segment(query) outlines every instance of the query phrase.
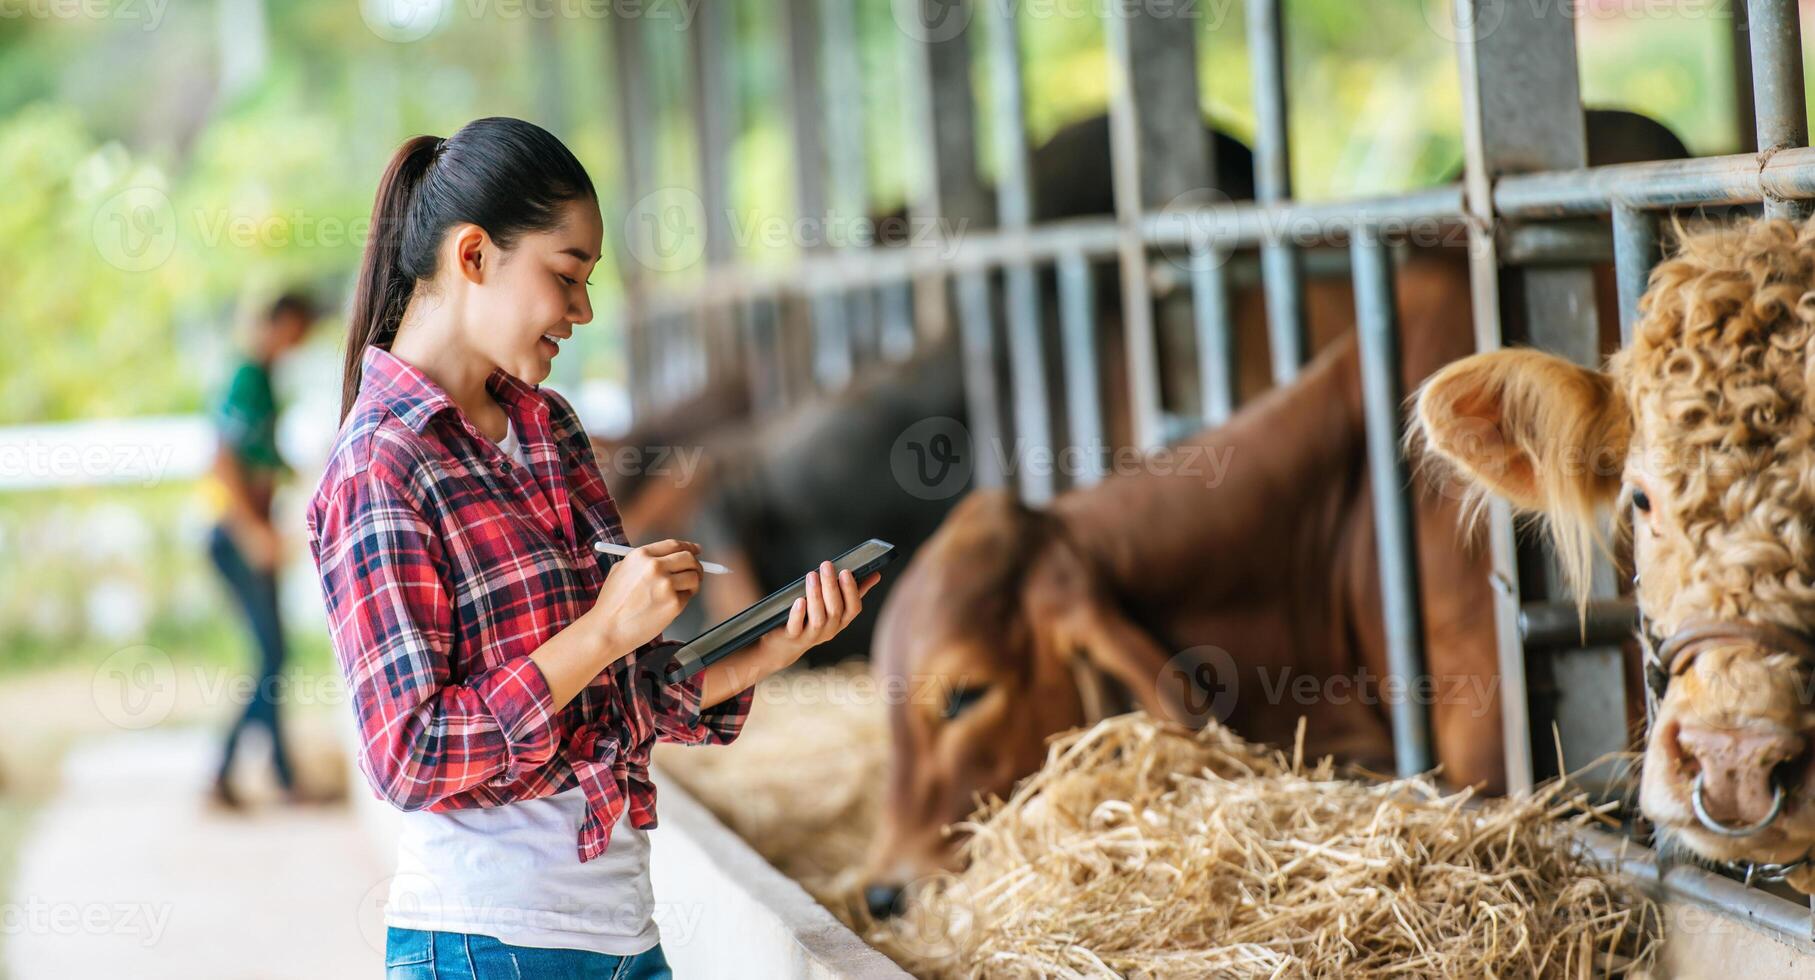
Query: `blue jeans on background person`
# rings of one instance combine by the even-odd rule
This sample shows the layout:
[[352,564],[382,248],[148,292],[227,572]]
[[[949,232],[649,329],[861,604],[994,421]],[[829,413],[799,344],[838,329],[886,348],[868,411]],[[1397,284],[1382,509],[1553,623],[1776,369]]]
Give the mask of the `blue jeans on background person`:
[[673,976],[660,945],[633,956],[616,956],[592,951],[514,946],[484,935],[387,927],[385,960],[387,980],[671,980]]
[[276,575],[252,568],[224,526],[216,525],[209,536],[209,553],[251,629],[258,655],[257,683],[243,712],[228,731],[217,777],[217,789],[224,789],[242,732],[253,723],[264,726],[270,734],[276,778],[285,791],[294,791],[294,780],[279,721],[277,700],[285,657],[284,637],[279,613]]

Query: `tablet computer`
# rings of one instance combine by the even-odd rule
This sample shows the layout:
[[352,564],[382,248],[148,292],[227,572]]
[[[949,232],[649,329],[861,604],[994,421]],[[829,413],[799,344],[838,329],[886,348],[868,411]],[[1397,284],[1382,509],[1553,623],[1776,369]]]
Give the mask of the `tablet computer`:
[[[670,682],[683,680],[737,651],[754,643],[771,630],[786,623],[792,603],[805,595],[805,575],[708,630],[676,650],[662,668],[665,679]],[[860,584],[871,573],[886,566],[894,559],[894,546],[878,539],[870,539],[838,556],[832,563],[836,571],[850,570]]]

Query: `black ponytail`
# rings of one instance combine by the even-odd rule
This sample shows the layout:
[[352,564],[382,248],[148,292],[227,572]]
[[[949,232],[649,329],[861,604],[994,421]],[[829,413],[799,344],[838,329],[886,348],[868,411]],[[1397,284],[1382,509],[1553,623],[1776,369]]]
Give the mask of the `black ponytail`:
[[438,246],[451,226],[469,222],[481,226],[499,247],[509,249],[521,234],[556,227],[568,202],[597,198],[589,177],[577,159],[554,135],[531,123],[505,116],[474,120],[445,140],[426,135],[411,138],[396,151],[379,183],[362,263],[348,320],[348,341],[343,379],[342,420],[350,411],[360,386],[364,353],[370,345],[388,349],[418,283],[435,276]]

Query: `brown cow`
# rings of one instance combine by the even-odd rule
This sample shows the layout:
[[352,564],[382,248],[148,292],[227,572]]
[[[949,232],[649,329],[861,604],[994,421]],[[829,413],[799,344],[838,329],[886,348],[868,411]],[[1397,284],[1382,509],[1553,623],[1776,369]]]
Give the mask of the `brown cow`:
[[[1095,487],[1063,494],[1044,510],[1028,509],[1001,492],[969,497],[907,568],[879,622],[874,665],[887,690],[940,693],[891,703],[892,777],[866,898],[877,915],[891,911],[904,881],[951,863],[955,841],[943,828],[969,814],[978,795],[1005,795],[1016,779],[1039,766],[1046,737],[1116,708],[1116,687],[1150,712],[1194,724],[1212,714],[1253,740],[1288,743],[1301,716],[1307,716],[1306,751],[1390,766],[1392,747],[1380,682],[1386,668],[1356,349],[1351,335],[1323,350],[1294,385],[1265,395],[1221,428],[1208,430]],[[1456,501],[1424,493],[1417,514],[1427,647],[1435,688],[1429,693],[1439,759],[1450,779],[1497,790],[1504,782],[1491,595],[1483,550],[1455,547]],[[1473,349],[1467,267],[1459,249],[1420,253],[1398,273],[1407,385]],[[1307,292],[1313,317],[1352,317],[1344,284],[1312,283]],[[1265,320],[1258,290],[1238,296],[1237,316]]]
[[1632,341],[1597,372],[1527,349],[1472,356],[1434,375],[1418,397],[1418,420],[1429,447],[1484,491],[1545,519],[1576,582],[1581,582],[1599,536],[1597,519],[1610,504],[1632,539],[1639,605],[1661,647],[1653,674],[1663,694],[1647,739],[1640,803],[1665,840],[1706,859],[1793,865],[1788,880],[1804,892],[1815,892],[1815,873],[1806,862],[1815,844],[1815,705],[1810,694],[1815,642],[1815,356],[1815,227],[1772,221],[1694,233],[1654,273]]

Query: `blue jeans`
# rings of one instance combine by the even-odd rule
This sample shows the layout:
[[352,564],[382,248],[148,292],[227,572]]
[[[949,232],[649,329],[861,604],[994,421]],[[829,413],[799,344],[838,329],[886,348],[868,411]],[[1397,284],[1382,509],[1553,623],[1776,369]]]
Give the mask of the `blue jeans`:
[[251,567],[224,526],[216,525],[209,536],[209,554],[246,619],[258,651],[257,684],[243,712],[227,733],[217,778],[224,780],[231,768],[242,732],[251,725],[264,727],[271,736],[274,766],[279,784],[287,791],[295,785],[279,717],[278,698],[286,656],[275,574]]
[[591,951],[513,946],[483,935],[388,927],[385,958],[387,980],[672,980],[672,974],[660,945],[634,956],[615,956]]

